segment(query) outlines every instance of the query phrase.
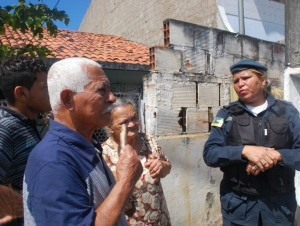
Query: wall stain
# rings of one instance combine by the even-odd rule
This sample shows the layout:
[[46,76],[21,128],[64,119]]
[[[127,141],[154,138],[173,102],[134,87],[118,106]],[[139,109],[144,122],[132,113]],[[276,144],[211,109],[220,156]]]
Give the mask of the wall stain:
[[210,211],[213,211],[214,198],[214,194],[210,192],[208,192],[206,196],[205,203],[206,217],[206,221],[209,221],[210,219]]
[[278,46],[274,45],[274,51],[277,55],[278,54],[281,52],[281,48]]
[[214,181],[212,176],[211,175],[210,184],[215,184],[215,179]]
[[188,61],[190,60],[186,60],[185,65],[188,69],[190,67],[193,65]]
[[[185,202],[183,204],[183,208],[185,208],[185,210],[188,214],[189,215],[185,215],[185,221],[186,225],[192,225],[191,222],[191,201],[190,190],[189,186],[183,186],[183,190],[184,198]],[[188,184],[187,182],[186,184]]]
[[200,168],[203,162],[201,157],[197,163],[197,167]]
[[206,208],[207,208],[211,209],[213,205],[214,201],[214,194],[210,192],[208,192],[206,196],[206,201],[205,205],[206,203]]
[[182,143],[186,146],[188,146],[190,141],[190,138],[189,137],[186,137],[182,138]]

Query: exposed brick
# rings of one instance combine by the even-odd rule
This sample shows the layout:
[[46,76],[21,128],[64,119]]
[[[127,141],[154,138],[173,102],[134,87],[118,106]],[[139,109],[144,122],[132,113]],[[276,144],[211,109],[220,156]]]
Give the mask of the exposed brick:
[[[259,59],[259,62],[265,65],[269,68],[268,72],[270,80],[279,87],[283,83],[281,74],[284,68],[283,63],[270,59],[272,55],[272,44],[268,42],[245,36],[240,35],[236,38],[234,34],[228,32],[187,23],[188,30],[185,34],[190,36],[185,39],[198,44],[193,48],[191,43],[186,46],[182,45],[175,45],[171,43],[169,47],[155,47],[155,62],[159,62],[155,72],[152,72],[152,79],[146,81],[156,84],[156,88],[152,90],[145,88],[145,97],[150,103],[154,103],[149,98],[154,98],[152,94],[147,96],[146,92],[151,91],[155,92],[157,100],[156,103],[158,108],[163,110],[167,115],[163,116],[161,112],[159,114],[161,122],[164,123],[163,129],[159,129],[160,126],[155,118],[150,126],[157,123],[157,127],[156,135],[169,135],[178,134],[180,130],[173,127],[168,127],[166,122],[170,123],[174,121],[180,108],[187,108],[187,112],[190,112],[190,119],[199,117],[204,118],[194,112],[206,112],[210,106],[214,115],[220,107],[230,103],[230,88],[232,85],[232,75],[229,68],[231,65],[243,59]],[[212,35],[214,40],[209,41],[209,45],[215,45],[212,52],[205,50],[205,44],[201,43],[200,32],[211,30],[213,32],[203,32],[203,40],[207,40],[208,36]],[[187,124],[186,132],[204,131],[201,126],[197,125]],[[180,27],[184,27],[185,22],[173,20],[168,20],[170,27],[174,23]],[[277,50],[278,60],[282,53],[282,45],[279,44]],[[197,32],[200,39],[196,42],[193,38]],[[171,63],[170,67],[165,65]],[[170,119],[165,119],[170,115]],[[170,131],[175,128],[175,132]],[[172,31],[170,38],[172,40]],[[208,66],[209,59],[211,59]],[[174,112],[176,108],[176,115]],[[187,122],[192,123],[192,121]]]

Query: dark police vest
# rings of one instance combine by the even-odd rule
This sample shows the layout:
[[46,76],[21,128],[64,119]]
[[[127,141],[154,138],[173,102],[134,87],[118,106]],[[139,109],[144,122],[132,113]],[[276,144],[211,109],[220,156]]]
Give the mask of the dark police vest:
[[[227,146],[252,145],[271,147],[277,149],[290,149],[292,146],[292,138],[286,111],[288,104],[282,101],[276,100],[276,104],[279,109],[275,112],[272,107],[267,110],[271,113],[266,117],[255,117],[244,109],[236,105],[231,105],[226,107],[231,114],[227,121],[232,121],[227,136]],[[226,186],[239,193],[242,193],[250,195],[276,195],[289,192],[294,189],[294,180],[295,170],[291,168],[282,166],[280,163],[270,169],[260,173],[256,176],[252,175],[247,175],[246,169],[247,161],[234,164],[220,168],[224,173],[223,182]]]

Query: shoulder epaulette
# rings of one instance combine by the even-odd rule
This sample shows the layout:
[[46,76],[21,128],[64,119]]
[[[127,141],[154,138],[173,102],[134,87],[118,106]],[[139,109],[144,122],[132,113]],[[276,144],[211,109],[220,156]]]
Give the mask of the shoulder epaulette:
[[288,105],[292,105],[292,102],[280,99],[277,99],[275,100],[278,105],[286,105],[284,106]]
[[239,106],[238,102],[233,102],[228,105],[223,107],[226,109],[231,113],[239,114],[240,113],[244,111],[244,110],[243,108]]

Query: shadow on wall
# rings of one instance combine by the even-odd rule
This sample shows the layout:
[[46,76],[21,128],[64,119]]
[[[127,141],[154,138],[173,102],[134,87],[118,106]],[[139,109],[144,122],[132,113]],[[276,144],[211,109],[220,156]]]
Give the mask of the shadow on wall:
[[300,226],[300,206],[298,206],[297,209],[295,216],[297,216],[295,218],[295,222],[294,226]]

